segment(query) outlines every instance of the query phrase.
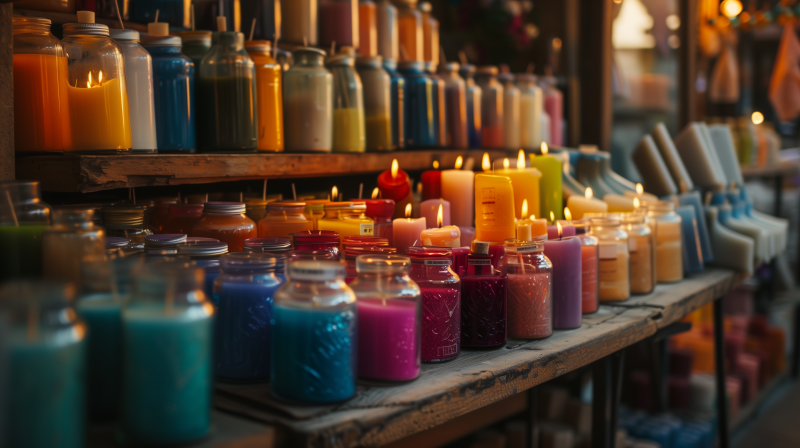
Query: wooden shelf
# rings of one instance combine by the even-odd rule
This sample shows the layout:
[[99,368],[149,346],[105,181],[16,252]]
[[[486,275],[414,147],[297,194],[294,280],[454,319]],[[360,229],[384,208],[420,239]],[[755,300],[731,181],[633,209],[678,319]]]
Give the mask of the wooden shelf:
[[800,173],[800,163],[794,162],[782,162],[773,166],[755,167],[745,166],[741,167],[742,176],[746,179],[773,177],[780,175],[792,175]]
[[[171,155],[167,154],[139,155],[52,155],[20,156],[16,157],[16,178],[22,180],[39,180],[44,191],[61,192],[90,192],[119,188],[191,184],[253,179],[297,177],[312,177],[377,173],[389,169],[393,159],[397,159],[401,169],[408,171],[430,169],[434,160],[438,160],[443,168],[452,168],[459,154],[465,158],[472,157],[477,168],[480,164],[483,151],[441,149],[352,154],[299,154],[295,153],[265,154],[203,154]],[[512,154],[497,150],[488,152],[493,159],[500,157],[516,157],[516,153]]]
[[[54,24],[58,24],[73,23],[77,22],[77,17],[75,13],[66,13],[46,11],[19,9],[14,9],[13,14],[18,15],[36,17],[40,17],[48,19]],[[118,19],[109,19],[98,16],[96,16],[96,23],[104,24],[112,28],[120,28]],[[143,32],[147,32],[147,26],[142,24],[131,22],[123,22],[126,29],[131,29]]]
[[379,446],[408,437],[514,395],[593,362],[655,334],[659,329],[681,319],[689,312],[723,295],[737,286],[744,277],[727,270],[710,268],[702,274],[691,277],[677,284],[659,286],[654,293],[618,304],[601,306],[599,312],[584,317],[582,326],[579,330],[557,331],[551,337],[540,341],[510,340],[504,348],[489,351],[465,350],[453,361],[440,364],[424,364],[420,378],[407,384],[375,386],[360,382],[356,397],[344,403],[328,406],[294,406],[270,398],[269,385],[218,385],[217,406],[228,411],[271,424],[296,446]]

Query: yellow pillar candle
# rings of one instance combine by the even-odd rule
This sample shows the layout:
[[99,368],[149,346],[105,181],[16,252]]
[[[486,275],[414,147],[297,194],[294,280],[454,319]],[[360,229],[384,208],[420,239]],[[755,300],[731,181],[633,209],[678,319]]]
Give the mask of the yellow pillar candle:
[[511,182],[508,177],[488,174],[477,174],[475,180],[476,240],[502,244],[506,239],[515,238],[514,196]]
[[68,92],[71,121],[71,128],[73,151],[129,150],[132,146],[131,139],[127,94],[118,79],[103,79],[103,72],[99,71],[94,75],[90,72],[87,80],[77,80],[77,88],[69,84]]
[[624,196],[615,194],[606,194],[602,199],[608,206],[608,212],[620,212],[618,213],[633,212],[636,207],[634,206],[633,197]]
[[586,187],[585,197],[573,195],[568,198],[567,206],[571,212],[574,219],[582,219],[585,213],[603,213],[608,212],[609,207],[608,204],[593,197],[592,188]]
[[523,150],[520,150],[517,162],[517,168],[506,168],[495,171],[495,174],[505,176],[511,180],[514,196],[515,215],[518,219],[528,217],[522,215],[522,207],[523,201],[527,201],[528,205],[528,210],[535,215],[540,211],[540,190],[539,185],[542,174],[537,168],[528,168],[526,165],[525,154]]
[[548,149],[547,144],[543,142],[541,146],[542,156],[530,155],[531,168],[535,168],[540,172],[542,176],[539,182],[540,203],[538,210],[532,208],[531,212],[537,216],[550,216],[551,211],[554,215],[555,219],[563,219],[562,210],[563,206],[562,191],[562,162],[554,157],[548,155]]

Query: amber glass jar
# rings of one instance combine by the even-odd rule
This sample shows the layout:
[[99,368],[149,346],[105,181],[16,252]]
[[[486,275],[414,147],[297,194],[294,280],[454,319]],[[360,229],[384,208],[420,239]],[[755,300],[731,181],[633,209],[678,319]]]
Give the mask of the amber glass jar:
[[262,237],[268,237],[279,236],[288,237],[292,234],[308,230],[313,230],[313,221],[308,220],[304,214],[305,202],[281,201],[272,202],[267,205],[267,216],[258,222],[258,234]]
[[204,208],[203,215],[193,228],[189,235],[195,237],[205,237],[218,239],[219,241],[227,243],[229,252],[242,252],[245,239],[258,237],[255,223],[244,215],[245,211],[245,204],[238,202],[207,202]]

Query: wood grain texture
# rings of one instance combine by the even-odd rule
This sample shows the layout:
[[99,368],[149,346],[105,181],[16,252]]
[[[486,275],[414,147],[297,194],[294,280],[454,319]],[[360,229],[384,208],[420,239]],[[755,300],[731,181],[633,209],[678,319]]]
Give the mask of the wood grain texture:
[[15,172],[14,131],[13,69],[12,3],[1,3],[0,8],[0,181],[14,180]]
[[[54,24],[57,26],[66,23],[72,23],[77,21],[76,14],[46,11],[19,9],[15,9],[14,14],[47,18]],[[95,19],[96,23],[104,24],[112,28],[120,28],[118,20],[105,18],[98,15]],[[131,22],[124,22],[125,29],[131,29],[143,32],[147,31],[147,25]]]
[[[438,160],[444,169],[453,167],[458,156],[472,157],[477,167],[480,163],[483,151],[426,150],[379,153],[348,154],[228,154],[168,155],[48,155],[18,157],[16,172],[18,179],[39,180],[44,191],[67,192],[90,192],[118,188],[205,183],[236,180],[287,177],[313,177],[380,172],[389,169],[393,159],[397,158],[401,170],[420,170],[430,168],[434,160]],[[492,158],[517,156],[501,151],[489,151]]]

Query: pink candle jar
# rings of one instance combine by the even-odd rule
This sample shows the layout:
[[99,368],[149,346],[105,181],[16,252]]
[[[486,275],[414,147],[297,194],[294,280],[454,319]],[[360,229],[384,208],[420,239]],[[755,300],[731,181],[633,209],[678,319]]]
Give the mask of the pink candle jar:
[[366,212],[366,216],[373,219],[374,223],[374,236],[386,238],[391,246],[392,244],[392,220],[395,210],[395,201],[391,199],[368,199],[364,201],[367,207]]
[[461,280],[451,268],[451,250],[446,248],[412,246],[407,250],[412,262],[410,276],[420,287],[423,310],[422,317],[422,362],[440,362],[454,359],[460,352],[461,296]]
[[599,303],[599,284],[598,280],[599,262],[599,240],[590,234],[590,222],[589,218],[570,222],[575,229],[577,238],[581,241],[581,293],[582,313],[587,314],[597,312]]
[[534,339],[550,337],[553,331],[552,275],[553,265],[543,252],[544,248],[541,240],[535,241],[508,240],[505,253],[497,269],[507,275],[508,325],[508,336],[512,338]]
[[384,246],[354,246],[356,247],[344,248],[344,256],[346,271],[345,282],[349,284],[354,281],[358,274],[357,273],[356,258],[361,255],[377,254],[392,255],[397,254],[397,249],[392,247]]
[[358,276],[350,285],[357,298],[358,320],[358,375],[362,378],[395,381],[408,381],[418,377],[421,369],[421,323],[422,319],[420,287],[409,276],[412,261],[407,257],[403,256],[379,254],[358,255],[355,261]]
[[335,259],[339,259],[339,250],[340,238],[338,232],[327,230],[309,230],[290,235],[292,239],[292,245],[295,250],[319,250],[332,251],[335,255]]

